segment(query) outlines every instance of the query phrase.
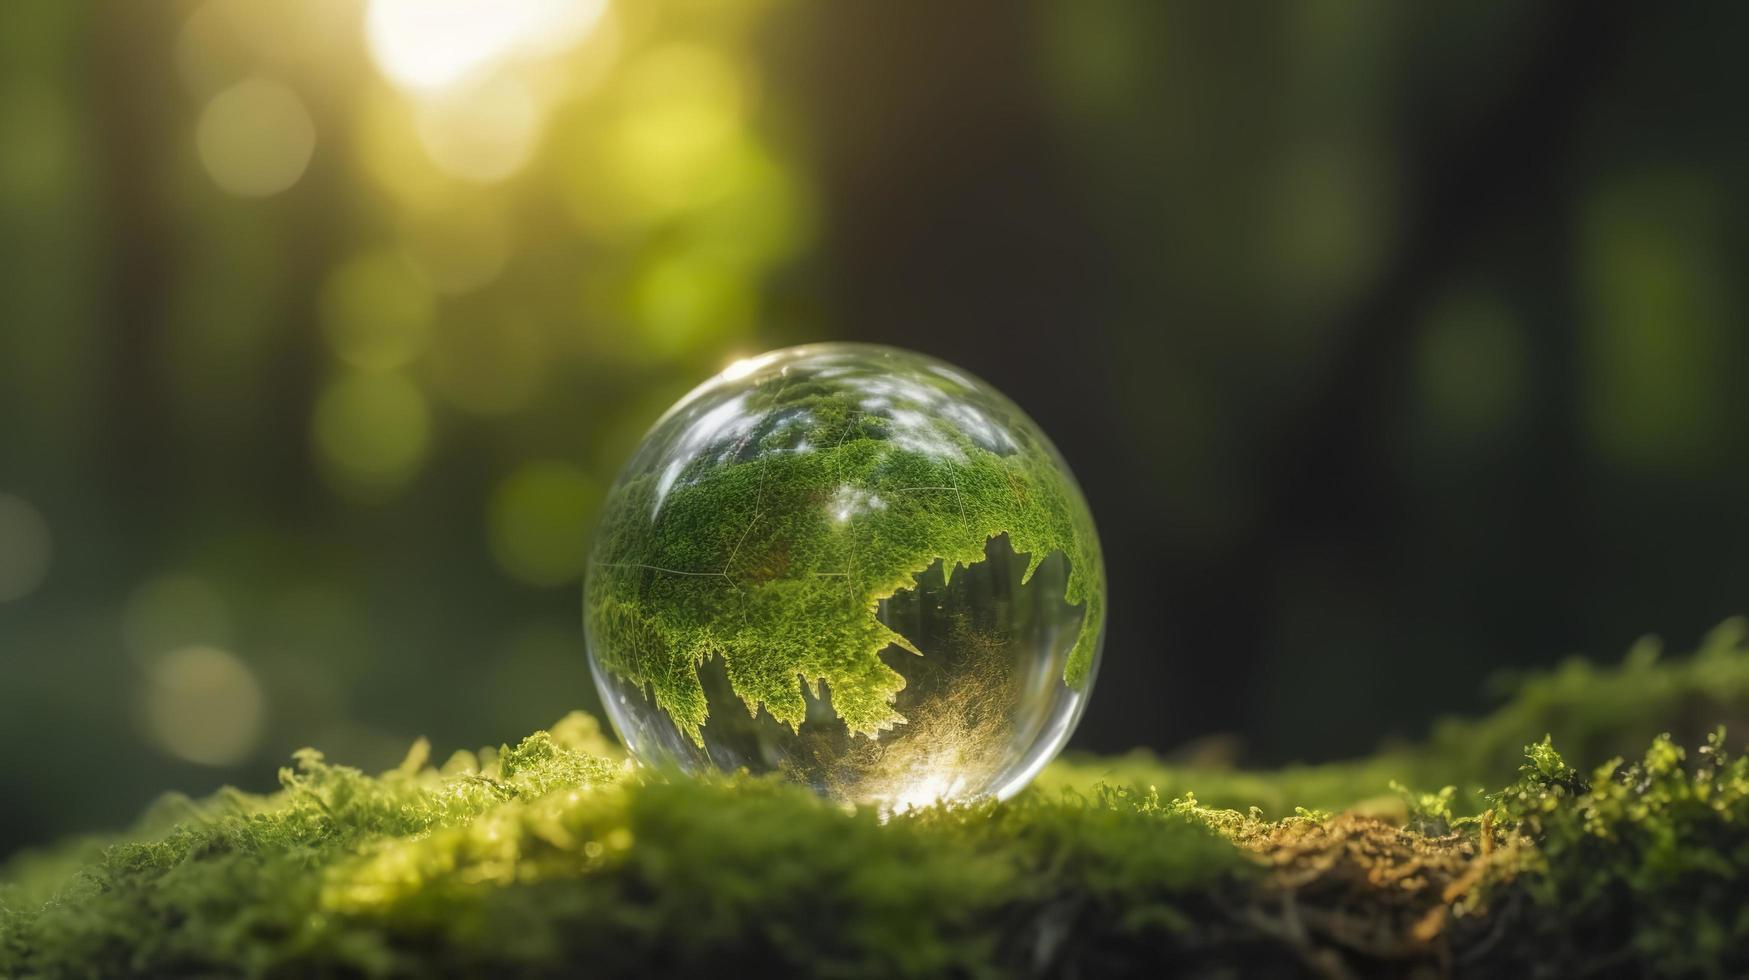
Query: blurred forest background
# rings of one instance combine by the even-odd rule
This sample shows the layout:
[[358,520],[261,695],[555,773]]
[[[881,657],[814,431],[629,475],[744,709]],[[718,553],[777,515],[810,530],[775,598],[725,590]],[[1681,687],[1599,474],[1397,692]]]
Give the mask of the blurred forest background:
[[1207,4],[1073,0],[898,5],[759,0],[111,0],[7,3],[0,19],[0,854],[65,832],[122,823],[162,789],[266,788],[290,750],[310,743],[364,768],[391,766],[419,733],[445,748],[511,740],[595,699],[581,648],[578,583],[596,501],[645,427],[673,400],[736,357],[811,339],[861,339],[921,349],[981,374],[1030,410],[1075,466],[1102,528],[1113,591],[1105,665],[1076,747],[1169,750],[1224,732],[1249,764],[1330,758],[1422,732],[1434,715],[1483,707],[1490,677],[1580,651],[1612,658],[1646,630],[1683,644],[1749,604],[1749,407],[1745,403],[1749,164],[1742,5],[1312,2]]

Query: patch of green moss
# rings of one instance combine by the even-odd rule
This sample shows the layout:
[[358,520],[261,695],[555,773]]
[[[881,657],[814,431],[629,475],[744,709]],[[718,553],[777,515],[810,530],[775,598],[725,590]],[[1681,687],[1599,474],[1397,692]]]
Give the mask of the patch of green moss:
[[1692,655],[1667,659],[1657,638],[1641,639],[1618,664],[1604,665],[1575,656],[1552,671],[1496,678],[1492,685],[1504,700],[1494,711],[1480,718],[1447,718],[1436,721],[1424,741],[1389,746],[1363,759],[1316,765],[1297,765],[1270,771],[1238,770],[1197,760],[1175,761],[1144,750],[1113,757],[1093,757],[1070,753],[1040,776],[1046,787],[1080,786],[1099,781],[1135,787],[1154,786],[1167,795],[1194,791],[1201,799],[1222,808],[1257,806],[1271,816],[1292,813],[1295,805],[1338,810],[1359,805],[1393,817],[1403,814],[1402,800],[1387,788],[1393,781],[1413,787],[1454,786],[1454,806],[1473,813],[1487,806],[1487,793],[1515,777],[1526,741],[1547,734],[1572,758],[1595,760],[1636,755],[1658,734],[1668,732],[1680,744],[1700,744],[1719,723],[1736,732],[1749,732],[1749,621],[1732,618],[1710,632]]
[[754,389],[744,410],[779,422],[754,431],[735,462],[710,457],[680,461],[678,470],[634,474],[617,485],[606,505],[584,600],[594,653],[601,666],[647,693],[687,736],[700,745],[708,707],[697,669],[708,657],[722,657],[732,689],[752,713],[762,709],[794,729],[806,716],[805,685],[814,685],[853,734],[874,735],[906,720],[893,705],[906,680],[879,657],[888,646],[930,654],[877,619],[879,605],[939,561],[945,574],[984,560],[987,541],[1005,534],[1015,552],[1028,555],[1027,579],[1053,551],[1068,557],[1066,600],[1085,609],[1063,679],[1074,688],[1085,684],[1103,623],[1103,574],[1096,536],[1085,505],[1046,447],[1023,439],[1008,454],[985,449],[948,421],[924,419],[902,425],[858,408],[859,391],[817,383],[777,384]]
[[[12,863],[0,881],[0,976],[504,976],[764,974],[831,976],[1078,976],[1149,971],[1174,975],[1741,976],[1748,972],[1749,765],[1716,729],[1692,751],[1661,735],[1632,757],[1579,771],[1557,749],[1563,734],[1519,747],[1520,770],[1474,801],[1457,789],[1421,792],[1368,781],[1380,762],[1272,774],[1159,768],[1146,760],[1105,767],[1088,760],[1053,767],[1049,782],[1007,803],[922,809],[889,817],[834,806],[789,785],[741,776],[674,781],[630,768],[589,717],[576,714],[518,744],[429,765],[421,742],[398,769],[372,777],[303,751],[276,792],[165,800],[129,835],[77,842]],[[1571,731],[1607,741],[1605,725],[1566,717],[1589,709],[1617,711],[1613,696],[1628,681],[1646,688],[1654,706],[1619,716],[1622,726],[1693,724],[1689,715],[1655,717],[1656,706],[1690,711],[1704,686],[1709,710],[1733,716],[1749,678],[1749,652],[1716,636],[1698,657],[1661,663],[1640,655],[1619,668],[1533,678],[1493,717],[1444,727],[1432,741],[1383,756],[1427,773],[1464,774],[1491,763],[1491,741],[1506,724],[1561,717]],[[1260,808],[1209,806],[1213,798],[1282,797],[1289,787],[1346,800],[1272,816]],[[1105,771],[1185,780],[1173,794],[1104,780]],[[1475,745],[1444,741],[1468,730]]]
[[1505,835],[1522,835],[1535,843],[1514,886],[1529,902],[1511,910],[1515,939],[1553,961],[1589,964],[1596,972],[1726,977],[1749,976],[1749,778],[1749,759],[1728,752],[1722,726],[1692,753],[1666,736],[1659,736],[1639,760],[1610,759],[1586,775],[1570,767],[1548,739],[1528,747],[1520,780],[1492,797],[1495,826]]

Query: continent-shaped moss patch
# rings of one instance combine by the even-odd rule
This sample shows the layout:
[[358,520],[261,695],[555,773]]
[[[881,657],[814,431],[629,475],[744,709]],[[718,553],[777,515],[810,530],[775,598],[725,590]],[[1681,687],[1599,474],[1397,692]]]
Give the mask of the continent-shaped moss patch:
[[951,419],[894,418],[861,409],[849,393],[816,382],[757,390],[746,410],[762,418],[729,453],[701,456],[621,481],[608,503],[592,564],[586,602],[597,660],[604,668],[643,689],[689,738],[699,745],[709,708],[696,670],[707,657],[721,657],[735,693],[752,714],[762,709],[794,729],[806,716],[803,685],[826,686],[833,709],[853,733],[871,736],[905,721],[894,705],[905,679],[878,656],[889,645],[929,656],[878,620],[879,605],[939,560],[945,572],[983,560],[988,540],[1006,534],[1014,551],[1028,555],[1027,579],[1051,552],[1061,552],[1070,564],[1064,598],[1083,607],[1082,622],[1065,669],[1064,682],[1078,688],[1086,682],[1102,624],[1103,576],[1094,529],[1077,492],[1047,447],[1022,436],[999,452],[963,433]]

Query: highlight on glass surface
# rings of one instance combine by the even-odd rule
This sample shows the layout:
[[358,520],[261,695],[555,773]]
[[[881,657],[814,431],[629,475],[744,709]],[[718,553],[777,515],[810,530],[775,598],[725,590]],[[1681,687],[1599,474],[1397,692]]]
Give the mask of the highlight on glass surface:
[[1104,572],[1092,517],[1067,466],[1043,432],[1015,405],[985,383],[939,360],[892,348],[855,344],[820,344],[786,349],[737,362],[690,393],[656,423],[607,495],[584,586],[590,664],[610,719],[631,753],[645,764],[694,772],[716,770],[780,774],[835,800],[895,810],[945,800],[1006,797],[1020,790],[1066,742],[1083,709],[1102,651]]

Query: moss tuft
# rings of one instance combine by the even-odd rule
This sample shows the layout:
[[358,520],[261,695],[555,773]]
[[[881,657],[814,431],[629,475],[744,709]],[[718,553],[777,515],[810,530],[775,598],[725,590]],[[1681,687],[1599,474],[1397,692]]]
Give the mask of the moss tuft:
[[[1629,731],[1700,703],[1721,718],[1742,711],[1749,652],[1715,642],[1698,657],[1533,678],[1492,718],[1447,725],[1430,742],[1352,765],[1261,774],[1163,768],[1147,759],[1058,764],[1048,781],[1007,803],[921,809],[889,818],[836,807],[792,786],[743,776],[676,781],[631,769],[588,716],[573,715],[513,746],[460,754],[434,768],[421,742],[398,768],[373,777],[302,751],[271,795],[224,792],[206,800],[166,799],[129,835],[76,842],[13,862],[0,889],[0,976],[606,976],[757,972],[845,977],[1081,975],[1150,971],[1187,975],[1741,976],[1749,972],[1749,919],[1741,902],[1749,860],[1749,765],[1716,728],[1698,743],[1652,736],[1632,756],[1582,771],[1558,747],[1610,741],[1607,724],[1577,718],[1591,704]],[[1493,764],[1492,743],[1508,725],[1553,731],[1517,753],[1519,769],[1492,792],[1390,790],[1389,765],[1452,788]],[[1650,705],[1623,712],[1616,697],[1628,682],[1646,690]],[[1270,813],[1245,799],[1276,803],[1298,789],[1312,805]],[[1176,795],[1100,774],[1170,777]]]

